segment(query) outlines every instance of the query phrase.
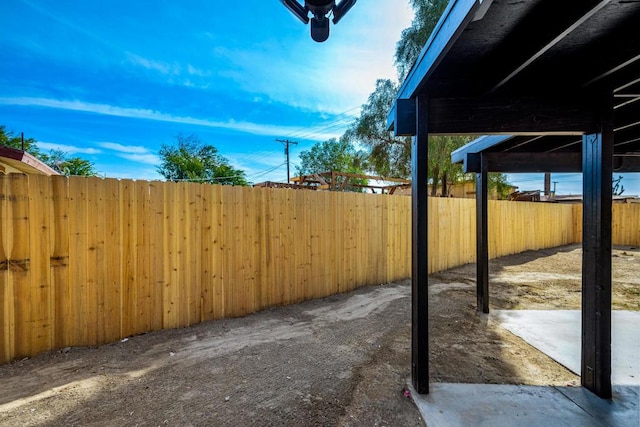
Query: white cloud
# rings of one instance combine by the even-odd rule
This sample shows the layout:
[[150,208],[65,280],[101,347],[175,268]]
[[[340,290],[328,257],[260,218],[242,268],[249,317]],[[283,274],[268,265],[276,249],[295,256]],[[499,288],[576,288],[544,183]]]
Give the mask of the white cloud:
[[119,154],[117,156],[136,163],[141,163],[153,165],[160,165],[160,159],[157,155],[153,154]]
[[[299,130],[299,127],[248,122],[231,120],[225,121],[215,121],[183,116],[177,116],[152,110],[120,107],[105,104],[89,103],[75,100],[73,101],[31,97],[0,97],[0,105],[34,106],[75,111],[87,112],[104,115],[176,123],[231,130],[256,135],[274,136],[287,135]],[[315,139],[322,140],[335,137],[335,133],[326,133],[320,132],[308,136],[308,139]]]
[[54,150],[59,150],[67,154],[98,154],[102,152],[98,149],[92,148],[88,148],[49,142],[38,141],[37,144],[39,148],[47,151]]
[[165,179],[153,168],[143,167],[132,167],[128,165],[116,165],[110,164],[108,165],[104,165],[96,166],[100,174],[108,178],[143,180],[161,180]]
[[145,154],[149,152],[148,148],[141,146],[132,146],[111,142],[99,142],[96,144],[105,149],[126,153],[135,154]]
[[181,70],[180,66],[176,64],[170,64],[165,62],[159,61],[151,60],[130,52],[125,52],[126,56],[129,61],[133,64],[149,70],[155,71],[161,74],[166,75],[176,75],[180,74]]
[[255,96],[265,96],[273,100],[306,110],[335,113],[363,104],[374,89],[376,80],[380,78],[396,78],[394,59],[395,48],[403,30],[411,24],[412,12],[407,1],[371,0],[357,3],[350,13],[337,25],[331,25],[331,36],[327,42],[319,44],[314,42],[307,36],[299,39],[271,41],[245,49],[218,47],[213,52],[214,56],[228,65],[219,73],[224,77],[233,81],[241,89]]

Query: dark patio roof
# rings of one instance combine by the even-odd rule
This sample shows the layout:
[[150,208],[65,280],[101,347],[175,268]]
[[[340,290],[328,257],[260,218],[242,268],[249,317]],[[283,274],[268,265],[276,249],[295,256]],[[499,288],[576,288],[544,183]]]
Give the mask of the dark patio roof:
[[428,170],[428,137],[433,134],[484,135],[452,154],[452,161],[464,162],[466,171],[476,173],[476,254],[478,311],[489,313],[488,177],[488,171],[519,172],[562,172],[581,171],[583,175],[582,327],[581,384],[602,398],[611,398],[611,223],[612,175],[614,171],[640,171],[640,0],[493,0],[451,0],[401,89],[389,117],[389,127],[396,135],[412,135],[412,382],[418,393],[427,393],[429,388],[428,289],[428,235],[429,213],[427,198]]
[[404,102],[422,94],[428,96],[427,129],[430,134],[488,134],[511,135],[515,137],[491,137],[477,140],[455,153],[453,161],[461,161],[465,153],[482,151],[522,153],[549,152],[581,152],[581,134],[593,132],[603,103],[614,103],[615,154],[640,154],[640,2],[625,0],[596,1],[592,0],[559,1],[555,0],[504,1],[452,0],[399,92],[397,101],[389,116],[389,126],[399,134],[414,134],[415,113],[411,111],[416,102]]

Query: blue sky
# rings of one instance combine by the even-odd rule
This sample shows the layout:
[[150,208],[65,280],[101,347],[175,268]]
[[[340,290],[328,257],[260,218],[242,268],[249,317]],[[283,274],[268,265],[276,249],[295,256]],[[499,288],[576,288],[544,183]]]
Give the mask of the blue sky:
[[[17,133],[36,139],[43,150],[56,149],[91,160],[103,177],[157,179],[158,151],[162,143],[171,144],[177,134],[197,134],[203,142],[212,144],[235,166],[246,171],[250,181],[286,181],[283,147],[276,139],[298,140],[299,145],[292,147],[292,172],[300,154],[317,142],[342,134],[375,86],[376,78],[396,78],[393,55],[401,31],[409,25],[412,16],[408,0],[360,0],[332,31],[328,41],[319,45],[310,39],[309,30],[276,0],[256,0],[229,2],[197,0],[182,2],[164,0],[112,1],[107,2],[60,0],[5,0],[0,3],[0,124]],[[556,178],[558,193],[580,192],[580,175]],[[511,176],[520,189],[541,189],[542,176]],[[640,180],[638,174],[625,176],[626,193],[640,194]]]

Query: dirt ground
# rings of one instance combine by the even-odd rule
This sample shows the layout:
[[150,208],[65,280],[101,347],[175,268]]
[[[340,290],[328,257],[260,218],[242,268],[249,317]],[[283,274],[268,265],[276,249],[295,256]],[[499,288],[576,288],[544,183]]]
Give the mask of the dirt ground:
[[[410,282],[404,282],[362,288],[357,291],[287,307],[277,307],[243,318],[210,322],[183,329],[154,332],[99,347],[66,349],[0,366],[0,426],[189,426],[323,426],[424,426],[418,411],[403,391],[410,374]],[[430,276],[431,360],[432,382],[578,385],[578,377],[475,310],[475,265],[468,265]],[[580,309],[580,246],[569,246],[506,257],[490,262],[491,307],[499,309]],[[618,246],[614,251],[614,309],[640,310],[640,249]]]

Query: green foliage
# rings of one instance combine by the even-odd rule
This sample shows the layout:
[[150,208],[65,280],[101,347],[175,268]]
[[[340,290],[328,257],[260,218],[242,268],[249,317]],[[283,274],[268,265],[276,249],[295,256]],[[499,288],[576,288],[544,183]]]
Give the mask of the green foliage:
[[499,200],[503,200],[507,199],[512,190],[512,185],[508,181],[506,175],[501,173],[489,173],[487,178],[487,182],[488,192],[491,194],[496,194]]
[[[22,138],[20,135],[16,135],[12,132],[6,130],[6,126],[0,124],[0,145],[8,146],[8,147],[20,150],[22,150]],[[38,148],[36,142],[33,138],[26,138],[24,141],[24,151],[38,158],[40,158],[42,154]]]
[[[331,172],[331,171],[343,173],[363,174],[365,165],[364,153],[358,151],[348,139],[342,138],[339,140],[332,138],[323,142],[314,144],[311,149],[300,153],[301,165],[295,168],[298,175],[309,175],[315,173]],[[354,184],[366,185],[368,180],[360,179],[351,179],[350,182]],[[342,177],[337,178],[339,184]]]
[[388,112],[393,104],[399,85],[388,79],[379,79],[376,83],[376,89],[370,95],[366,104],[362,106],[360,115],[346,132],[345,137],[350,141],[359,143],[368,149],[368,156],[369,168],[379,176],[407,178],[411,173],[411,137],[394,137],[386,129],[386,120]]
[[615,196],[619,196],[623,194],[625,190],[624,186],[621,183],[623,176],[619,175],[618,179],[613,179],[612,184],[613,182],[612,190],[612,194]]
[[73,157],[65,160],[57,165],[58,171],[67,176],[97,176],[98,174],[94,167],[94,164],[88,160],[77,157]]
[[232,185],[248,185],[244,171],[234,168],[229,164],[227,159],[220,155],[214,146],[202,143],[198,137],[192,134],[188,136],[180,135],[175,136],[175,145],[162,144],[159,154],[161,158],[161,165],[156,169],[164,178],[170,181],[188,181]]
[[411,26],[402,32],[401,38],[396,47],[395,61],[399,76],[400,81],[404,81],[410,70],[417,59],[422,49],[436,25],[440,17],[448,4],[449,0],[410,0],[415,14]]
[[432,184],[431,191],[431,195],[435,197],[439,184],[444,190],[446,182],[458,182],[464,179],[464,175],[462,171],[462,165],[451,163],[451,152],[471,141],[472,137],[458,136],[430,136],[428,142],[428,175]]
[[[91,161],[77,157],[69,158],[62,150],[52,150],[47,154],[42,152],[37,146],[37,142],[32,138],[28,138],[24,140],[24,151],[34,156],[58,172],[67,176],[96,176],[97,172],[94,167],[94,165]],[[17,149],[22,150],[22,137],[14,135],[12,132],[6,130],[6,126],[0,125],[0,144]]]
[[362,166],[363,159],[361,153],[357,151],[353,145],[347,139],[342,138],[338,141],[335,137],[323,142],[314,144],[311,149],[300,153],[301,165],[295,168],[299,175],[306,175],[316,173],[335,171],[345,173],[363,173]]
[[[393,177],[409,178],[411,174],[411,137],[394,137],[386,129],[387,115],[392,106],[399,88],[398,84],[388,79],[377,81],[375,89],[363,106],[360,115],[345,135],[350,141],[357,142],[368,148],[368,158],[370,169],[379,175]],[[396,48],[395,61],[400,81],[404,80],[415,62],[448,3],[448,0],[410,0],[415,13],[411,26],[404,30]],[[428,173],[433,195],[437,193],[438,186],[442,186],[446,182],[457,182],[464,179],[461,165],[452,165],[450,156],[452,151],[471,141],[472,137],[454,136],[431,136],[428,141],[429,157]],[[510,190],[505,175],[492,178],[494,187],[501,194]]]

